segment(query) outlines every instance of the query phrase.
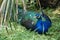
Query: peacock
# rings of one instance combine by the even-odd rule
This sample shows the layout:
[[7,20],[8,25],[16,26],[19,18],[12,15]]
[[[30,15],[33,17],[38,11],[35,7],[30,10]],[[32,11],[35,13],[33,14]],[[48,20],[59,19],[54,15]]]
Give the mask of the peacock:
[[[50,19],[42,10],[43,9],[39,9],[42,11],[40,12],[30,11],[32,10],[24,12],[24,10],[22,8],[21,11],[19,5],[18,7],[19,11],[18,9],[18,14],[20,17],[19,16],[20,24],[26,28],[28,31],[30,28],[30,31],[34,31],[40,34],[48,32],[48,29],[51,27],[52,23]],[[41,7],[40,6],[40,8],[41,8]]]
[[[26,14],[22,13],[20,13],[20,19],[21,17],[20,24],[26,28],[27,30],[31,29],[31,31],[34,31],[34,29],[36,33],[37,32],[40,34],[48,32],[48,30],[51,26],[52,23],[50,19],[43,11],[39,13],[34,11],[27,11]],[[23,12],[23,11],[22,10],[22,12]],[[42,13],[42,14],[41,15],[41,13]]]

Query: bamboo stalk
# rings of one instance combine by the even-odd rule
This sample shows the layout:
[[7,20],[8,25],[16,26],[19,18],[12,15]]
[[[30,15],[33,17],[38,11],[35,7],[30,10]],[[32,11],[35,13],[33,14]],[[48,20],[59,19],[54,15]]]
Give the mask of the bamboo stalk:
[[10,2],[11,6],[10,4],[9,15],[9,21],[8,19],[9,23],[9,24],[11,28],[11,30],[13,30],[12,27],[11,22],[10,18],[11,20],[12,12],[13,8],[14,0],[11,0]]
[[24,12],[28,11],[26,9],[26,5],[24,1],[25,0],[22,0],[23,5],[24,9]]
[[4,23],[6,22],[6,19],[8,11],[9,6],[10,2],[10,0],[7,1],[6,13],[5,11]]
[[1,13],[2,11],[4,6],[7,0],[4,0],[1,5],[0,10]]
[[18,0],[16,0],[16,19],[18,22]]
[[14,2],[14,0],[12,0],[11,4],[11,8],[9,9],[10,11],[10,13],[9,22],[12,14],[12,12]]
[[0,18],[1,22],[0,23],[2,28],[3,16],[3,12],[5,8],[6,4],[6,1],[8,0],[4,0],[1,5],[0,10]]
[[39,0],[37,1],[40,7],[41,12],[42,11],[41,4],[41,2]]

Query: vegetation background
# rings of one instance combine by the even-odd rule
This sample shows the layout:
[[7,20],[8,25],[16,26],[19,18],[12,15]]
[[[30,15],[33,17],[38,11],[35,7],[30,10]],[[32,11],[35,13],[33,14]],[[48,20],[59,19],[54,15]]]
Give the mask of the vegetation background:
[[[16,11],[15,8],[13,7],[13,10],[14,10],[14,15],[15,15],[14,18],[15,21],[14,22],[12,22],[9,20],[10,16],[9,16],[9,12],[7,12],[8,14],[7,14],[7,18],[5,22],[5,24],[3,23],[4,21],[2,21],[3,25],[1,25],[1,20],[3,17],[1,14],[3,14],[0,12],[0,40],[60,40],[60,1],[59,0],[54,0],[52,1],[52,0],[48,0],[48,1],[43,0],[41,2],[42,7],[47,16],[48,15],[49,17],[52,20],[52,25],[48,32],[47,32],[47,35],[42,34],[42,35],[34,32],[31,32],[28,30],[25,29],[25,28],[16,22],[16,19],[17,19],[16,17],[17,17],[15,12]],[[34,10],[35,11],[37,8],[35,6],[34,0],[31,0],[30,4],[28,5],[28,2],[27,2],[28,0],[25,0],[26,5],[28,5],[27,7],[27,10]],[[21,7],[23,7],[23,5],[21,0],[18,0],[18,5],[20,5]],[[0,0],[0,7],[3,0]],[[53,5],[55,5],[53,6]],[[56,7],[54,8],[54,7]],[[9,9],[10,10],[10,9]],[[39,10],[38,10],[39,11]],[[2,17],[1,17],[2,16]],[[15,16],[16,16],[16,17]]]

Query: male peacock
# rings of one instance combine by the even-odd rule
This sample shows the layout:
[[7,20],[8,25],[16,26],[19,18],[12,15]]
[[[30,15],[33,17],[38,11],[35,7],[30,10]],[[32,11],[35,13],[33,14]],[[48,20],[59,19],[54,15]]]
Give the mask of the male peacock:
[[[27,29],[31,29],[31,31],[35,31],[34,30],[40,34],[42,33],[46,33],[51,25],[52,23],[48,16],[43,13],[45,12],[41,11],[41,13],[36,12],[32,11],[26,11],[24,14],[24,10],[22,11],[21,11],[20,16],[21,14],[20,20],[21,18],[20,23],[20,24],[27,28]],[[19,7],[18,7],[18,9],[21,9]],[[21,10],[19,10],[17,10],[19,11]]]
[[[31,13],[31,16],[29,16],[30,14],[27,15],[25,17],[21,19],[21,25],[22,25],[28,29],[31,29],[31,31],[34,31],[35,30],[36,32],[38,32],[38,33],[46,33],[51,25],[52,23],[51,21],[47,15],[45,15],[44,13],[41,15],[39,13],[36,13],[37,14]],[[35,15],[35,16],[32,16],[32,14]],[[36,18],[34,18],[36,16]],[[32,17],[31,16],[32,16]],[[34,19],[34,20],[33,20]]]
[[[48,16],[42,12],[41,11],[42,15],[39,13],[33,11],[29,11],[27,12],[26,12],[25,16],[21,16],[22,18],[20,22],[21,24],[22,25],[28,29],[31,29],[31,31],[35,31],[34,30],[39,33],[46,33],[51,25],[52,23]],[[22,12],[22,14],[23,14],[23,13]]]

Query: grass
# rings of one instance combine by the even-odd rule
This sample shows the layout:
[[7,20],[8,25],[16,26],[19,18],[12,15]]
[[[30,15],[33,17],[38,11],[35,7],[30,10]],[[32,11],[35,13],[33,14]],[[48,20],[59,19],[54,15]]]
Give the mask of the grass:
[[[22,26],[14,22],[13,21],[11,27],[8,25],[7,31],[5,25],[2,26],[2,28],[0,28],[0,40],[60,40],[60,17],[58,15],[51,13],[53,12],[52,8],[51,10],[50,9],[49,10],[47,9],[47,10],[45,10],[45,13],[47,11],[47,14],[50,18],[52,20],[52,25],[48,32],[47,32],[48,35],[44,35],[44,34],[41,35],[41,34],[39,34],[35,32],[30,32],[29,30],[27,30]],[[51,11],[52,10],[52,11]],[[55,10],[54,11],[55,11]]]

